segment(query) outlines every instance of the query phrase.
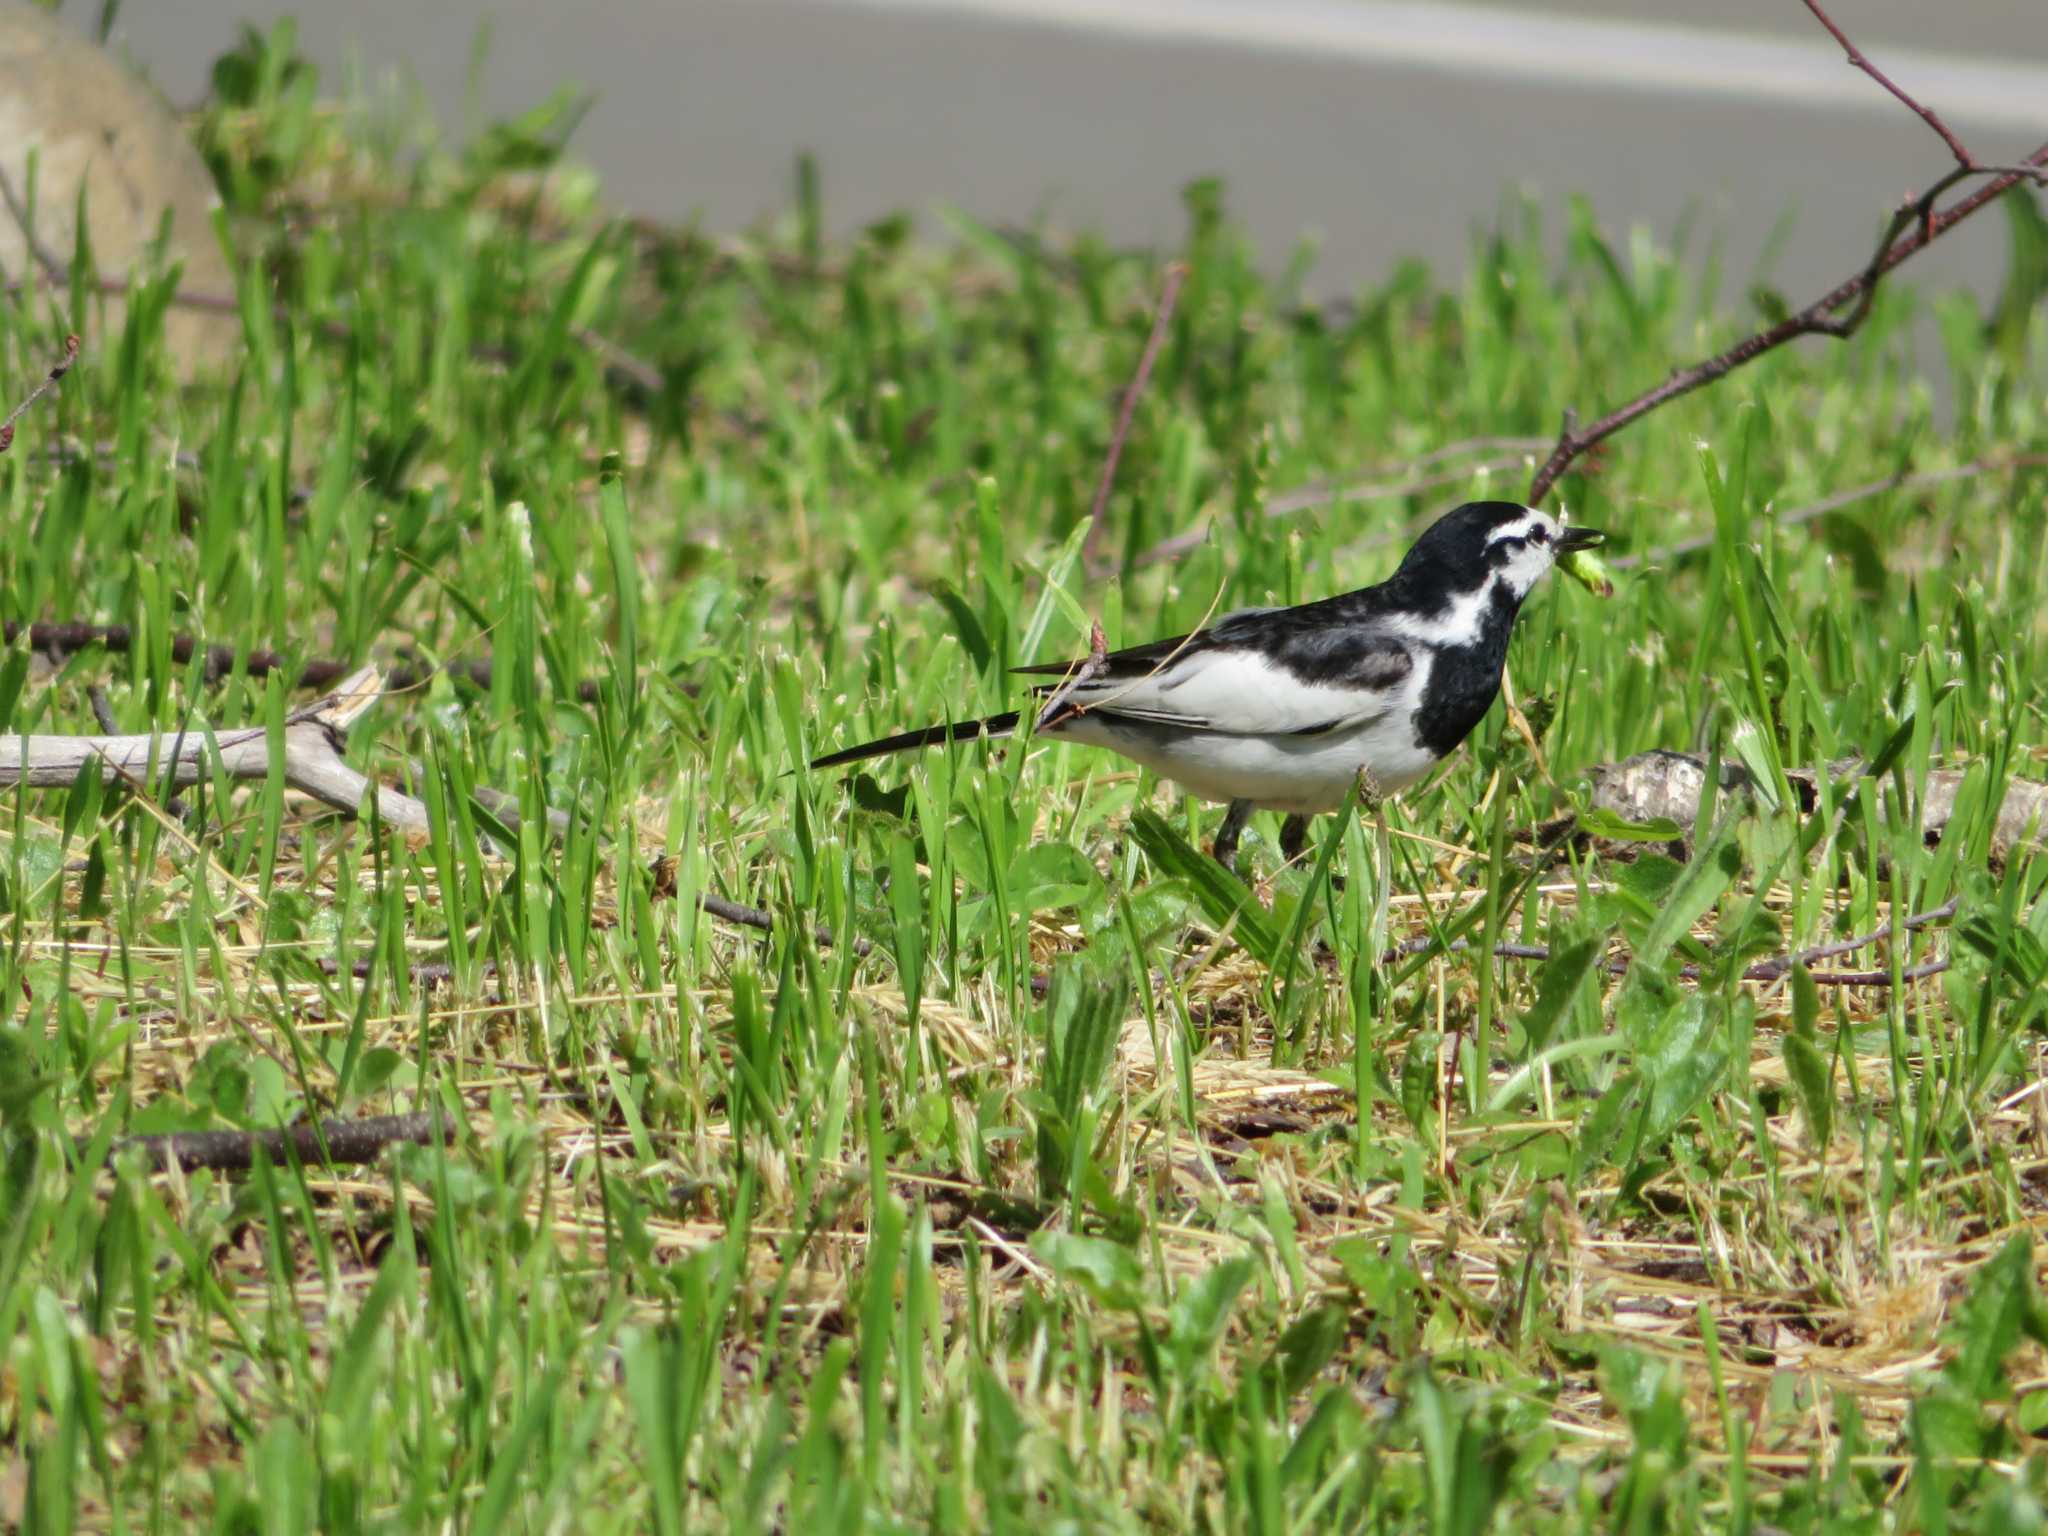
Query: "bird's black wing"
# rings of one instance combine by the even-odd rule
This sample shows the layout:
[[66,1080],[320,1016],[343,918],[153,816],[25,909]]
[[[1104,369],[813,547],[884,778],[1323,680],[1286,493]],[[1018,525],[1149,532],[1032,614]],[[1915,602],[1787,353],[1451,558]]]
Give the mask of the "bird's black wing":
[[1100,671],[1082,675],[1083,664],[1030,670],[1073,680],[1039,685],[1040,695],[1059,692],[1058,718],[1092,714],[1197,732],[1254,736],[1310,736],[1361,725],[1398,706],[1415,668],[1414,654],[1398,633],[1384,623],[1334,608],[1318,612],[1304,609],[1258,610],[1231,616],[1210,629],[1113,654]]

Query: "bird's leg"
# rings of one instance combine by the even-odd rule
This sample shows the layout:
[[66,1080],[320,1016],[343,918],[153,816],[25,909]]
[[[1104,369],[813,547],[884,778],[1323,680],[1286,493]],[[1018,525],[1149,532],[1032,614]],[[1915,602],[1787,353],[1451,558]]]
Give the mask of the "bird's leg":
[[1229,801],[1222,824],[1218,828],[1212,847],[1212,856],[1227,868],[1236,871],[1236,857],[1240,836],[1254,809],[1253,803],[1245,798]]
[[1307,842],[1308,816],[1301,814],[1290,814],[1283,820],[1280,836],[1280,848],[1285,860],[1291,863],[1299,859],[1305,851]]

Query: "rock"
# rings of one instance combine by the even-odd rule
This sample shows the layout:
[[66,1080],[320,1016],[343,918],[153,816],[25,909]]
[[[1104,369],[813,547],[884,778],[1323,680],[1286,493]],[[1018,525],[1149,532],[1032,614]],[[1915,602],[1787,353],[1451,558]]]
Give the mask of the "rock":
[[[6,197],[0,204],[0,269],[10,284],[29,278],[31,265],[67,264],[74,248],[80,188],[84,189],[90,244],[102,279],[124,278],[138,265],[167,211],[171,218],[170,252],[183,264],[181,292],[233,295],[234,280],[214,233],[212,217],[219,198],[211,175],[174,116],[150,89],[107,54],[24,0],[0,0],[0,164]],[[238,347],[239,325],[235,317],[176,307],[167,312],[164,326],[177,374],[185,380],[224,363]],[[125,318],[124,305],[112,298],[65,322],[83,337],[88,353],[109,354],[118,341]],[[24,227],[31,151],[36,154],[35,244],[32,250]]]
[[[1699,755],[1656,749],[1591,769],[1590,807],[1632,823],[1670,821],[1689,831],[1697,816],[1708,763]],[[2015,853],[2039,853],[2048,848],[2048,784],[2011,776],[2004,786],[2004,798],[1990,830],[1987,856],[1994,867],[2001,867]],[[1930,847],[1939,841],[1953,816],[1966,775],[1961,770],[1937,769],[1928,771],[1921,789],[1920,833]],[[1811,814],[1819,802],[1819,780],[1843,787],[1862,776],[1865,766],[1859,758],[1843,758],[1818,769],[1790,768],[1785,774],[1801,815]],[[1720,769],[1720,803],[1748,807],[1755,797],[1749,775],[1739,765],[1723,762]],[[1665,851],[1682,858],[1688,851],[1682,838]]]

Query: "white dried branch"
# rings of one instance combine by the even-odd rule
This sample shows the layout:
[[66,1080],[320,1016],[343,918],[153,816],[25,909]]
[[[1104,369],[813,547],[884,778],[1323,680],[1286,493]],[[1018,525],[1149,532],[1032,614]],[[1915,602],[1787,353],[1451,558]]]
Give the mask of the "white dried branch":
[[[0,738],[0,787],[66,787],[91,765],[97,764],[106,783],[193,785],[220,775],[240,781],[265,781],[271,773],[271,754],[265,726],[215,732],[199,726],[180,731],[125,735],[29,735]],[[375,667],[365,667],[344,680],[333,692],[288,716],[283,733],[282,769],[285,786],[350,815],[358,815],[374,789],[379,816],[386,825],[405,831],[428,831],[428,809],[420,800],[376,783],[350,766],[340,752],[344,732],[381,694],[381,678]]]

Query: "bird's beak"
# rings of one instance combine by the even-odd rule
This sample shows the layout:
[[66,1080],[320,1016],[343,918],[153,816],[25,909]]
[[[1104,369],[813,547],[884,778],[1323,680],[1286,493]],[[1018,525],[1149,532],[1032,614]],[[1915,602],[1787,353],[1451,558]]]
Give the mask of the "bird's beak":
[[1560,532],[1557,548],[1558,555],[1566,555],[1579,551],[1594,548],[1605,543],[1605,535],[1601,531],[1584,526],[1566,526]]

